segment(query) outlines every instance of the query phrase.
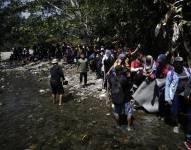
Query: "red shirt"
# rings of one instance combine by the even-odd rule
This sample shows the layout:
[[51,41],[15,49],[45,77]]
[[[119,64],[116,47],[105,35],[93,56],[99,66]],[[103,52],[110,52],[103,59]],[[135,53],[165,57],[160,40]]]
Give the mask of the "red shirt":
[[143,68],[144,66],[145,65],[141,64],[141,62],[137,59],[131,62],[131,68],[135,68],[134,69],[141,67]]

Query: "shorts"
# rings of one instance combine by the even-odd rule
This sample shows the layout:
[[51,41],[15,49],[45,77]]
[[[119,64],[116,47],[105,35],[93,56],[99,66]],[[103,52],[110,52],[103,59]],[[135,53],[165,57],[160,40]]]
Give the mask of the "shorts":
[[52,80],[50,80],[50,82],[52,93],[56,95],[56,94],[61,95],[59,94],[64,94],[64,89],[62,83],[63,82],[59,82]]
[[124,114],[128,116],[132,116],[133,111],[132,106],[130,103],[131,102],[128,102],[124,104]]

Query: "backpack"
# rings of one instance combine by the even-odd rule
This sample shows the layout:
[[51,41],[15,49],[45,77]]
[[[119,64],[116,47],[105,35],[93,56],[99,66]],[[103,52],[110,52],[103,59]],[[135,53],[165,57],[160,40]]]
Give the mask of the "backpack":
[[112,56],[108,57],[110,58],[104,60],[104,64],[106,72],[109,71],[109,70],[113,64],[114,62],[114,60]]
[[115,76],[113,76],[111,80],[111,94],[112,100],[114,104],[122,104],[124,103],[125,95],[124,91],[120,82],[119,77]]

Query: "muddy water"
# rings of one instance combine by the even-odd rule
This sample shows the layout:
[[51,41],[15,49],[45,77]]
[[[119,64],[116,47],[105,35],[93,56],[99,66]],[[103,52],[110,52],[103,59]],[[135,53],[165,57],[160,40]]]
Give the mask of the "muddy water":
[[[147,114],[141,111],[137,111],[135,114],[135,118],[134,122],[133,131],[128,132],[123,127],[120,129],[116,128],[116,124],[111,114],[111,109],[105,106],[105,102],[92,97],[91,96],[82,101],[77,100],[81,98],[75,95],[75,91],[73,94],[69,94],[70,91],[66,90],[65,104],[60,107],[51,102],[50,92],[42,93],[44,94],[39,93],[39,89],[49,89],[47,80],[39,80],[39,75],[34,75],[29,71],[10,71],[6,72],[0,72],[0,78],[6,78],[0,81],[1,88],[0,93],[0,150],[7,150],[56,150],[111,150],[115,149],[124,150],[122,149],[135,150],[184,150],[183,142],[184,138],[183,132],[177,135],[173,133],[171,128],[163,122],[158,120],[156,116]],[[47,75],[47,73],[40,75],[41,77]],[[6,87],[2,87],[3,84]]]

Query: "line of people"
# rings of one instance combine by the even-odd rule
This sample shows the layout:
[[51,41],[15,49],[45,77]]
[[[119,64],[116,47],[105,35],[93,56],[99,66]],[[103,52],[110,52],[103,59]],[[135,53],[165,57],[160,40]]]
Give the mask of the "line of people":
[[[53,66],[50,71],[51,75],[50,81],[53,95],[53,102],[55,103],[57,94],[59,97],[59,105],[62,105],[64,90],[62,85],[65,78],[61,66],[58,65],[58,59],[64,59],[68,63],[77,63],[77,70],[80,74],[79,82],[83,87],[87,87],[88,77],[88,70],[95,72],[98,79],[103,79],[103,89],[108,91],[114,105],[114,115],[117,122],[119,124],[121,115],[126,115],[128,124],[127,131],[131,130],[133,109],[136,99],[133,99],[133,95],[144,81],[148,85],[157,79],[162,79],[166,82],[158,92],[158,98],[159,105],[158,109],[160,118],[164,118],[168,121],[172,123],[174,132],[177,134],[181,123],[183,124],[186,132],[186,139],[185,144],[187,148],[191,148],[191,97],[190,99],[191,91],[191,70],[186,62],[179,56],[173,56],[168,53],[159,55],[156,60],[150,55],[144,56],[141,50],[141,45],[139,44],[133,51],[124,47],[117,50],[113,48],[96,47],[76,46],[65,46],[65,50],[57,54],[53,52],[50,58],[57,58],[52,61]],[[41,58],[38,53],[33,48],[33,57],[35,58],[39,55],[38,59],[43,59],[45,55]],[[184,117],[184,123],[181,122]]]
[[[132,119],[132,114],[133,106],[131,101],[133,93],[139,88],[143,81],[149,84],[156,79],[165,79],[165,84],[164,88],[160,88],[158,92],[159,100],[159,107],[158,109],[160,117],[171,123],[173,126],[173,133],[179,133],[180,123],[185,130],[186,134],[186,138],[185,145],[189,150],[191,147],[191,93],[191,70],[188,66],[188,64],[184,61],[182,57],[178,56],[174,57],[169,57],[168,54],[160,54],[155,62],[151,55],[144,56],[140,53],[137,53],[137,57],[129,63],[129,58],[127,54],[121,53],[113,65],[107,73],[106,79],[108,79],[109,83],[112,100],[114,104],[115,111],[114,116],[118,122],[121,115],[125,114],[127,116],[128,126],[128,130],[132,129],[131,128]],[[168,61],[167,57],[173,58],[173,62]],[[156,90],[154,88],[149,90]]]
[[[119,124],[121,114],[122,115],[126,115],[128,124],[127,130],[131,130],[132,119],[134,102],[132,96],[144,81],[148,85],[153,81],[157,79],[163,79],[165,85],[158,89],[158,102],[159,104],[158,109],[159,115],[161,119],[171,123],[173,126],[173,133],[179,133],[180,124],[181,124],[186,133],[186,137],[185,146],[189,149],[191,145],[191,81],[191,70],[189,67],[187,62],[182,59],[179,55],[175,56],[170,55],[168,51],[166,54],[160,54],[156,60],[150,55],[144,56],[139,50],[141,45],[138,45],[134,52],[121,50],[118,54],[115,51],[106,49],[103,55],[103,51],[98,51],[87,59],[82,55],[82,60],[86,60],[85,61],[87,65],[88,59],[90,65],[95,65],[90,67],[92,71],[96,71],[97,78],[103,78],[103,88],[109,91],[112,101],[114,105],[114,116]],[[84,86],[87,82],[87,71],[86,69],[85,80]],[[82,74],[80,77],[80,82],[82,82]],[[81,60],[77,64],[81,65]],[[156,90],[154,88],[150,90]],[[151,101],[151,105],[153,105]]]

